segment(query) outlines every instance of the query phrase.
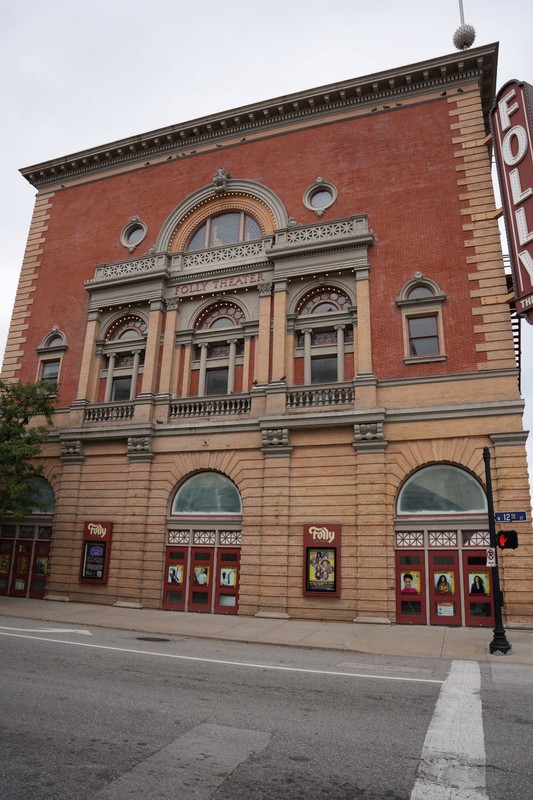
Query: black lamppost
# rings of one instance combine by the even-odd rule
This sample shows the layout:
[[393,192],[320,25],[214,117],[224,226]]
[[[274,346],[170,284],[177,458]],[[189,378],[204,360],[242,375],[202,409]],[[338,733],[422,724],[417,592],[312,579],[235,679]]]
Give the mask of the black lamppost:
[[495,626],[493,630],[494,636],[489,648],[491,654],[497,653],[506,654],[510,653],[512,649],[511,645],[507,639],[504,627],[502,621],[502,612],[501,595],[497,559],[497,545],[490,466],[490,452],[488,447],[483,448],[483,459],[485,463],[485,468],[487,499],[490,540],[490,546],[494,549],[495,557],[495,565],[492,569]]

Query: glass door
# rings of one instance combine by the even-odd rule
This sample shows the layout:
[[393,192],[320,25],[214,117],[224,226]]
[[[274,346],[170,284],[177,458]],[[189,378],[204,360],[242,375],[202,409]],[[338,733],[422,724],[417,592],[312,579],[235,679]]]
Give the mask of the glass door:
[[13,551],[13,547],[14,543],[13,540],[0,540],[0,595],[7,595],[9,586],[9,580]]
[[213,571],[214,563],[214,548],[192,548],[189,572],[189,595],[188,610],[198,612],[211,613],[212,599],[212,590],[214,579]]
[[463,551],[463,573],[465,604],[465,617],[466,625],[473,626],[483,626],[492,627],[494,623],[494,611],[492,577],[492,569],[486,566],[486,551]]
[[430,624],[452,626],[461,625],[461,591],[458,566],[458,551],[445,551],[429,551],[429,574],[428,578],[430,603]]
[[240,553],[240,549],[218,549],[216,577],[215,608],[215,613],[236,614],[238,610],[238,597],[239,575]]
[[38,599],[42,599],[45,596],[46,582],[49,570],[49,564],[50,542],[41,542],[37,541],[35,545],[35,555],[32,569],[29,593],[29,597]]
[[424,563],[424,550],[417,551],[396,551],[396,592],[397,622],[407,624],[426,624],[425,574]]
[[21,541],[17,540],[15,543],[15,548],[13,568],[9,593],[10,596],[21,597],[26,597],[28,593],[34,542],[30,541]]
[[163,588],[163,597],[162,608],[166,610],[185,611],[186,591],[187,567],[188,557],[187,548],[173,547],[167,547]]

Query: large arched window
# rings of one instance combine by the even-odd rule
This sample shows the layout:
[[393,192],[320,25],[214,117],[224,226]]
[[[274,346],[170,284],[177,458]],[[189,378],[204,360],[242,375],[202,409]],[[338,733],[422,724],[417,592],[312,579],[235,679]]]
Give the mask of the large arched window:
[[262,234],[260,227],[254,218],[243,211],[229,211],[210,217],[198,227],[189,240],[186,247],[186,251],[193,251],[260,239]]
[[37,476],[30,479],[29,483],[30,487],[32,508],[32,514],[39,515],[50,515],[55,513],[55,497],[53,489],[49,482],[45,478]]
[[186,481],[178,490],[173,500],[171,511],[172,516],[183,514],[189,515],[194,514],[204,515],[211,514],[241,514],[242,508],[240,495],[234,484],[226,477],[220,473],[208,471],[194,475]]
[[464,470],[447,464],[439,464],[426,467],[414,473],[406,482],[399,493],[397,508],[398,515],[411,515],[474,514],[487,513],[487,503],[485,493],[481,485],[474,477]]
[[333,286],[314,287],[297,303],[295,324],[296,340],[296,359],[303,357],[303,384],[322,384],[343,382],[345,378],[345,364],[347,350],[353,351],[353,327],[352,314],[353,302],[346,291]]

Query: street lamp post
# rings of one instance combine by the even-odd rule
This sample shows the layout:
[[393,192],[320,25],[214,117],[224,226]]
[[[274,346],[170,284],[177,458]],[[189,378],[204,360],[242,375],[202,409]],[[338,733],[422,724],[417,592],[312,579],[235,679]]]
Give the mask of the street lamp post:
[[497,545],[492,488],[490,464],[490,452],[488,447],[483,448],[483,459],[485,463],[486,488],[487,496],[489,528],[490,538],[490,546],[494,549],[495,557],[495,565],[492,569],[492,576],[494,600],[494,608],[495,626],[493,630],[494,635],[492,641],[489,646],[490,653],[509,654],[512,650],[511,645],[507,639],[505,630],[502,621],[502,609],[497,556]]

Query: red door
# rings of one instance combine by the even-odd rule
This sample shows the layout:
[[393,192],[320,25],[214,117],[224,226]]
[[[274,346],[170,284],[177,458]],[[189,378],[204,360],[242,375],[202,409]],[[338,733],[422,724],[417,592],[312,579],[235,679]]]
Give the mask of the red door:
[[33,550],[34,542],[18,540],[15,542],[14,555],[14,560],[10,586],[9,595],[17,597],[26,597],[28,593],[31,574],[30,570],[32,562]]
[[45,595],[46,583],[49,570],[49,564],[50,542],[41,542],[37,541],[35,545],[35,552],[31,576],[29,592],[29,597],[38,599],[42,599]]
[[215,591],[215,612],[229,614],[237,614],[238,610],[238,596],[240,553],[240,549],[224,549],[218,549]]
[[483,626],[492,627],[494,623],[494,611],[492,577],[492,569],[486,566],[486,551],[463,551],[463,571],[465,606],[465,621],[467,626]]
[[211,613],[212,608],[212,596],[214,577],[214,548],[193,548],[191,551],[191,558],[189,572],[189,595],[188,610],[198,612]]
[[426,616],[425,580],[424,557],[424,550],[418,551],[396,551],[396,592],[397,622],[408,624],[426,624]]
[[9,586],[9,578],[12,560],[14,540],[0,540],[0,595],[7,595]]
[[440,551],[429,551],[429,574],[428,578],[430,603],[430,624],[452,626],[461,625],[461,591],[458,566],[458,551]]
[[164,583],[162,608],[168,610],[182,611],[185,610],[187,570],[187,548],[168,547],[166,553],[165,574]]

